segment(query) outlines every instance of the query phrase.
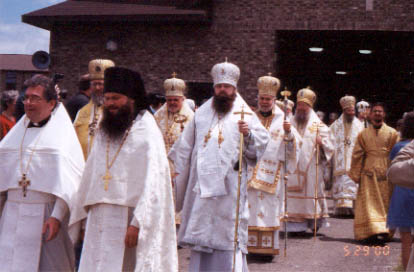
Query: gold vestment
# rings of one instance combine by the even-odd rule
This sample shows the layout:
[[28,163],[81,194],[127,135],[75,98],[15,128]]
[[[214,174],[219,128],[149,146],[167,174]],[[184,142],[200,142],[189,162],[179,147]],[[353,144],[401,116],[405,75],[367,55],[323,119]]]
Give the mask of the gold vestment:
[[81,145],[85,160],[86,160],[90,151],[98,124],[100,118],[99,117],[102,112],[102,107],[96,107],[91,100],[89,103],[79,110],[79,111],[74,122],[74,127]]
[[386,173],[389,166],[389,154],[392,148],[398,140],[398,132],[384,123],[381,128],[377,130],[371,126],[365,129],[358,135],[353,152],[351,166],[349,173],[350,178],[359,184],[355,206],[354,232],[356,240],[362,240],[374,235],[389,232],[386,226],[386,218],[392,191],[392,187],[387,178]]

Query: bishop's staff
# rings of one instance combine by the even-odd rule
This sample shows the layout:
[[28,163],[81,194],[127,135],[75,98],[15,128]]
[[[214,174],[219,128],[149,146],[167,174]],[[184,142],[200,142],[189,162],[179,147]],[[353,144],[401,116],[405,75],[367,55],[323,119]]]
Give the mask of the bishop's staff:
[[[244,139],[244,134],[240,132],[239,154],[238,177],[237,197],[236,210],[235,228],[234,239],[234,245],[233,260],[232,271],[235,272],[236,255],[238,239],[239,216],[240,204],[240,192],[241,188],[242,170],[243,149]],[[240,121],[244,121],[244,114],[251,115],[251,113],[247,112],[244,111],[244,106],[243,104],[240,112],[234,112],[234,114],[241,114]]]
[[317,214],[318,194],[318,186],[319,182],[318,175],[319,161],[320,147],[318,142],[319,134],[319,123],[315,123],[312,125],[316,127],[313,128],[316,129],[316,135],[315,139],[316,149],[316,179],[314,189],[314,199],[315,203],[314,208],[314,241],[316,241],[317,225]]
[[[284,222],[285,226],[284,241],[284,257],[288,256],[287,255],[287,241],[288,237],[287,228],[288,218],[287,203],[287,182],[288,178],[287,171],[287,147],[288,137],[285,132],[284,141],[285,141],[284,152],[284,160],[285,158],[284,167]],[[284,98],[284,122],[286,122],[287,118],[288,97],[291,95],[291,92],[287,90],[286,86],[285,90],[281,92],[281,94]]]

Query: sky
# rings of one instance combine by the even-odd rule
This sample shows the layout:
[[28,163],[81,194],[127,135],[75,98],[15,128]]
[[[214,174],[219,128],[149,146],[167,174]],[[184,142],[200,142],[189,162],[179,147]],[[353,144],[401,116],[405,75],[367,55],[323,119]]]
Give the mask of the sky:
[[65,1],[66,0],[0,0],[0,54],[30,54],[30,55],[39,50],[43,50],[49,53],[49,41],[50,35],[49,31],[21,22],[21,16],[27,13]]

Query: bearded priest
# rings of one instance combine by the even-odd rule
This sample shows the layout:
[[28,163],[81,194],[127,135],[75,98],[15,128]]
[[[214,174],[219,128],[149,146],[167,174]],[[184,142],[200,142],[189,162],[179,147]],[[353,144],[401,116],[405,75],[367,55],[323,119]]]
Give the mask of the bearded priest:
[[334,214],[340,216],[353,215],[354,202],[356,198],[356,194],[359,186],[348,176],[348,172],[350,169],[352,153],[358,135],[364,128],[364,124],[355,117],[355,97],[351,96],[345,96],[340,99],[340,104],[343,111],[342,115],[330,126],[330,131],[334,137],[334,144],[335,148],[334,155],[332,159],[333,174],[334,180],[332,189],[332,193],[334,201]]
[[298,164],[294,173],[289,175],[288,184],[288,219],[287,232],[304,232],[310,229],[315,229],[315,218],[317,221],[317,229],[324,226],[328,226],[327,217],[329,217],[327,203],[324,192],[323,167],[324,163],[330,160],[334,152],[334,148],[331,135],[327,126],[318,117],[314,111],[313,107],[316,101],[316,94],[309,88],[305,88],[298,91],[297,96],[297,106],[294,118],[292,124],[296,129],[302,138],[302,143],[300,147]]
[[280,85],[280,80],[269,75],[259,78],[257,83],[258,89],[258,110],[256,113],[263,125],[268,131],[270,140],[262,157],[255,167],[249,165],[248,170],[249,181],[248,182],[249,222],[248,249],[249,253],[259,254],[263,256],[270,256],[269,260],[275,255],[279,255],[279,238],[280,220],[284,215],[284,191],[285,161],[288,172],[293,173],[296,168],[298,156],[300,137],[295,128],[291,127],[290,120],[288,117],[288,109],[289,103],[286,103],[286,119],[285,114],[279,107],[275,105],[275,101]]
[[54,82],[48,77],[41,75],[36,75],[27,81],[28,86],[24,98],[24,108],[26,113],[0,143],[0,271],[74,271],[74,249],[68,233],[69,214],[72,210],[73,199],[78,189],[84,167],[84,160],[81,148],[69,116],[63,105],[57,101],[57,95]]
[[178,271],[178,265],[173,202],[170,172],[162,135],[152,115],[146,110],[147,106],[145,89],[139,73],[125,68],[112,67],[105,70],[103,117],[99,125],[99,130],[87,162],[78,196],[76,212],[71,216],[70,224],[71,228],[76,228],[80,221],[87,217],[85,235],[79,271]]
[[[182,135],[174,145],[169,154],[169,158],[173,161],[177,175],[175,182],[177,211],[182,210],[181,225],[179,231],[179,246],[191,248],[190,266],[189,271],[231,271],[233,262],[238,184],[240,132],[244,135],[244,151],[242,155],[242,176],[241,181],[238,235],[236,254],[235,271],[247,271],[247,264],[245,256],[247,252],[247,230],[248,218],[247,195],[247,165],[255,165],[262,154],[268,141],[268,133],[243,99],[237,92],[237,84],[240,74],[239,68],[231,63],[225,62],[214,65],[211,72],[214,82],[214,95],[197,110],[192,121],[186,127]],[[240,121],[242,112],[245,114],[244,121]]]

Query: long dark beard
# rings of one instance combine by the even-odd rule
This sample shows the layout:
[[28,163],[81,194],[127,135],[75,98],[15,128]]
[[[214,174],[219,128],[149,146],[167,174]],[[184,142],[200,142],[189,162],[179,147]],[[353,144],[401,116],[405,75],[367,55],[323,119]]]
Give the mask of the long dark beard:
[[121,139],[125,132],[130,126],[134,120],[135,116],[132,111],[130,105],[127,104],[121,107],[116,114],[111,113],[108,108],[104,108],[102,121],[100,123],[100,127],[103,133],[108,137],[113,140],[117,140]]
[[344,114],[344,118],[346,123],[352,123],[354,119],[354,115],[350,115]]
[[309,115],[305,113],[300,112],[296,112],[295,116],[294,116],[296,123],[301,125],[306,124],[309,118]]
[[213,108],[219,113],[228,113],[231,109],[235,100],[236,96],[236,93],[235,93],[230,96],[224,95],[214,95],[213,100]]

